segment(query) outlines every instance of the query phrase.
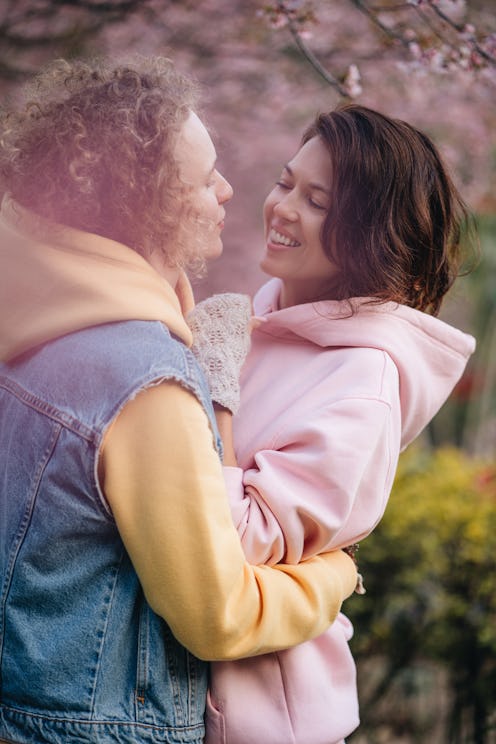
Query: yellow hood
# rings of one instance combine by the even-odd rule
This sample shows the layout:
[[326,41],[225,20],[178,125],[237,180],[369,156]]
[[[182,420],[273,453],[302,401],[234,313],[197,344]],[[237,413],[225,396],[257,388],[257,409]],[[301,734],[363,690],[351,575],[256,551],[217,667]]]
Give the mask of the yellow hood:
[[182,314],[192,305],[192,295],[186,277],[182,276],[178,284],[178,293],[137,253],[121,243],[92,234],[48,223],[19,205],[7,195],[3,199],[0,214],[0,360],[6,361],[33,347],[57,337],[86,327],[124,320],[159,320],[189,346],[193,340],[190,331]]

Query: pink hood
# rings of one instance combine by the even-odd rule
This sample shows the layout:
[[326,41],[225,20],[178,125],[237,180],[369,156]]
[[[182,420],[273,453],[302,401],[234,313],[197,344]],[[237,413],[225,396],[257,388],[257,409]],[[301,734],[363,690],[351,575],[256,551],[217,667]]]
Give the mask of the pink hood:
[[[401,449],[405,448],[422,430],[442,406],[462,375],[468,359],[475,349],[475,338],[434,317],[408,307],[394,303],[368,304],[366,298],[353,299],[354,307],[360,310],[351,316],[348,302],[329,301],[294,306],[280,311],[276,310],[281,287],[280,279],[273,279],[264,285],[254,298],[254,314],[267,317],[259,332],[277,337],[305,339],[322,347],[366,347],[382,349],[392,358],[399,372],[402,425]],[[330,321],[323,324],[322,317],[327,317]]]

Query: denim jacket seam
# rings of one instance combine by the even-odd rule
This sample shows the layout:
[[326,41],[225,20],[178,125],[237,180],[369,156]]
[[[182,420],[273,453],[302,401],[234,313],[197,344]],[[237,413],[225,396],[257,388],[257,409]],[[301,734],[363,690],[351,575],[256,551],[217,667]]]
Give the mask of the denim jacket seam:
[[24,404],[69,430],[88,441],[93,442],[98,439],[97,433],[79,420],[62,411],[58,408],[44,401],[15,382],[4,377],[0,377],[0,387],[13,395]]
[[101,664],[102,652],[105,642],[111,610],[113,605],[113,599],[115,594],[115,590],[124,556],[124,552],[122,549],[118,563],[116,566],[112,576],[112,580],[109,584],[110,590],[108,597],[102,608],[102,612],[104,619],[98,646],[97,659],[93,676],[93,688],[91,694],[90,711],[91,709],[91,718],[93,718],[95,707],[95,702],[97,690],[98,680]]
[[89,718],[84,718],[66,717],[58,715],[48,715],[29,711],[11,706],[0,702],[0,710],[9,711],[23,717],[40,720],[47,723],[72,723],[78,726],[98,726],[139,727],[161,731],[192,731],[202,728],[204,724],[200,722],[182,726],[150,724],[139,721],[133,721],[118,718],[114,719],[109,718],[100,720],[93,720]]
[[147,617],[148,609],[146,605],[143,605],[140,615],[138,634],[138,645],[136,679],[135,702],[135,717],[137,721],[141,718],[140,704],[142,708],[144,708],[146,697],[146,683],[148,671],[148,662],[147,651],[149,642]]
[[[0,670],[3,656],[3,632],[5,625],[5,608],[13,576],[14,568],[16,564],[18,556],[27,533],[32,516],[37,495],[44,472],[52,456],[60,435],[61,427],[60,425],[54,429],[46,448],[44,455],[40,460],[34,479],[34,483],[31,497],[26,508],[15,538],[15,544],[11,552],[11,556],[7,566],[5,580],[2,587],[1,594],[1,607],[0,638]],[[1,692],[1,675],[0,677],[0,694]]]

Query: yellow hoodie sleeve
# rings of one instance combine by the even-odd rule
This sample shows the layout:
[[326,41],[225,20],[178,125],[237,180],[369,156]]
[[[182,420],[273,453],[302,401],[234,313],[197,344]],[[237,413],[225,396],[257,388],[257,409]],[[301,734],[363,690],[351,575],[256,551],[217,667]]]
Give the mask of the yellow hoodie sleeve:
[[252,566],[247,563],[231,518],[220,461],[213,447],[211,430],[204,410],[192,394],[175,382],[168,382],[146,389],[124,407],[107,434],[102,450],[100,464],[101,485],[111,507],[120,533],[142,584],[147,600],[155,612],[164,618],[179,641],[199,658],[222,660],[254,655],[292,646],[321,634],[335,618],[344,599],[352,593],[356,582],[356,571],[351,559],[340,551],[316,557],[298,565]]

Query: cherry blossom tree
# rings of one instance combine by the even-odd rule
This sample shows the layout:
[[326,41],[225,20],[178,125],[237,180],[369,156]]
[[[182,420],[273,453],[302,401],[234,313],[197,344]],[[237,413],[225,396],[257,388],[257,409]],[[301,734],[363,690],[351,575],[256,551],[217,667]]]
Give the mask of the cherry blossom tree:
[[494,102],[496,91],[496,16],[491,0],[290,0],[275,2],[259,0],[39,0],[4,0],[0,8],[0,93],[11,89],[12,83],[29,76],[51,57],[105,52],[118,55],[124,52],[166,53],[199,78],[210,95],[208,110],[235,167],[239,163],[252,194],[251,176],[245,166],[255,155],[249,146],[235,153],[239,134],[251,143],[256,139],[259,156],[270,169],[295,146],[299,130],[317,108],[330,107],[346,97],[406,118],[427,129],[443,146],[468,199],[478,211],[494,211],[494,167],[490,154],[495,147]]
[[[349,4],[368,18],[372,27],[379,30],[383,43],[391,45],[403,59],[403,69],[415,70],[421,67],[437,73],[442,72],[462,71],[470,73],[486,70],[494,77],[493,71],[496,66],[496,32],[484,25],[484,16],[467,6],[466,0],[387,0],[379,4],[365,0],[349,0]],[[360,72],[356,62],[350,61],[346,75],[337,75],[324,67],[305,41],[313,36],[311,29],[319,23],[318,9],[319,5],[305,0],[288,0],[264,6],[260,12],[274,29],[287,28],[299,50],[320,76],[343,97],[352,98],[360,95],[362,91]]]
[[[13,84],[29,76],[52,57],[99,53],[118,55],[134,52],[171,55],[179,66],[195,75],[206,89],[205,113],[215,132],[221,163],[237,189],[226,228],[227,281],[238,281],[237,265],[243,255],[260,241],[260,210],[263,197],[282,165],[296,147],[302,129],[317,110],[331,108],[346,97],[408,120],[429,132],[440,145],[468,202],[479,212],[495,212],[496,92],[496,15],[492,0],[287,0],[279,2],[255,0],[5,0],[0,6],[0,95],[13,90]],[[253,284],[262,277],[253,269]]]

